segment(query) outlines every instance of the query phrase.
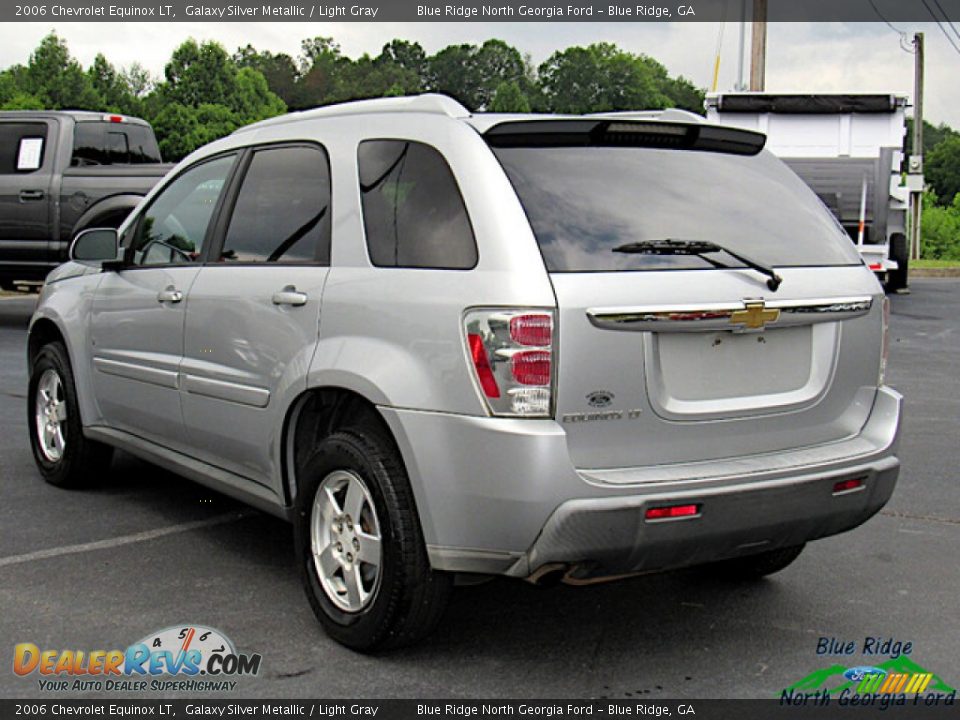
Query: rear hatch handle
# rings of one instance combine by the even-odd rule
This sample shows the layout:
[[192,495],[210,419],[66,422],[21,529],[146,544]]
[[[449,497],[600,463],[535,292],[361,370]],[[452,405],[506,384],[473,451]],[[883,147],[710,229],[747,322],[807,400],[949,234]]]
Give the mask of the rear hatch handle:
[[745,299],[741,301],[682,305],[647,305],[641,306],[588,308],[586,313],[591,324],[602,329],[653,332],[702,332],[724,330],[739,332],[759,331],[769,326],[784,327],[847,320],[868,314],[873,304],[872,296],[851,296],[830,298],[786,300]]

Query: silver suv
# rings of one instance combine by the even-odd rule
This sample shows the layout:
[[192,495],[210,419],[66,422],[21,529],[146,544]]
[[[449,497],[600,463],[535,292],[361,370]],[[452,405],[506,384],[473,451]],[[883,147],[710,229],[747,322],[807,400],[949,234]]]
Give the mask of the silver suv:
[[876,513],[894,492],[901,397],[883,384],[887,307],[880,287],[837,222],[805,185],[764,148],[761,134],[710,125],[681,111],[590,116],[472,115],[448,97],[426,95],[351,103],[288,115],[247,127],[194,153],[171,171],[118,230],[89,230],[74,239],[70,261],[49,276],[29,334],[29,416],[33,451],[42,476],[58,486],[77,486],[100,475],[117,447],[294,522],[299,569],[313,610],[331,637],[361,651],[414,642],[436,624],[454,582],[496,575],[582,584],[640,572],[709,563],[730,577],[759,577],[788,566],[807,541],[852,529]]

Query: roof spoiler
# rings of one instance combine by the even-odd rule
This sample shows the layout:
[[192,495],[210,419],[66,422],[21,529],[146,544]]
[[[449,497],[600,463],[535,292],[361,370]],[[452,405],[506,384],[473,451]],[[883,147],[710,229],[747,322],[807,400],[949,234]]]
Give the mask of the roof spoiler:
[[580,146],[635,147],[709,151],[740,155],[757,155],[763,148],[767,139],[764,134],[737,128],[691,123],[621,119],[586,119],[512,120],[497,124],[486,131],[483,138],[493,147],[576,147]]

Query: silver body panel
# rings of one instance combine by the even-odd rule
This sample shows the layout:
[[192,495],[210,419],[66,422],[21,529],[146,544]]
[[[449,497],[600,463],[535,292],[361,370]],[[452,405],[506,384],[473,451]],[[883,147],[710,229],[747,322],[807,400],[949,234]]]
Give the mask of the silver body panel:
[[[352,391],[374,405],[393,434],[407,468],[432,564],[441,570],[527,576],[552,563],[602,562],[611,571],[631,572],[711,559],[710,553],[690,549],[707,541],[719,548],[712,558],[738,553],[751,541],[770,546],[841,531],[862,522],[886,501],[896,479],[900,397],[877,384],[882,318],[881,290],[866,267],[784,268],[781,291],[771,294],[753,271],[732,270],[548,274],[526,215],[506,175],[479,132],[497,119],[406,109],[401,112],[310,114],[254,126],[202,149],[182,162],[148,197],[143,207],[186,165],[225,150],[285,141],[318,141],[328,150],[332,180],[332,250],[330,267],[212,264],[105,272],[72,263],[53,274],[32,323],[53,322],[65,337],[76,374],[83,422],[91,437],[117,446],[285,518],[296,483],[287,424],[307,392],[324,387]],[[357,145],[367,138],[404,138],[431,144],[444,156],[456,178],[476,237],[480,260],[472,270],[374,268],[367,254],[357,177]],[[554,417],[543,419],[490,417],[478,391],[463,336],[464,312],[476,308],[555,308],[558,342]],[[708,497],[726,512],[743,502],[741,518],[670,524],[669,530],[646,528],[641,513],[651,502]],[[824,483],[855,473],[869,477],[870,492],[817,504]],[[778,539],[760,517],[762,509],[793,503],[806,517]],[[760,300],[780,314],[758,329],[732,319]],[[597,413],[587,404],[590,391],[605,391],[614,404]],[[160,302],[157,295],[172,288],[184,294],[181,302]],[[599,535],[594,530],[615,515],[618,531]]]

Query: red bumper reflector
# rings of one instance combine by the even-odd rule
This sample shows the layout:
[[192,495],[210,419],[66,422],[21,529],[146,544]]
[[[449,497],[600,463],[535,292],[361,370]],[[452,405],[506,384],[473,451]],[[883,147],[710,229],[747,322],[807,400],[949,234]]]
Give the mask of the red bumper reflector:
[[656,520],[686,517],[691,517],[699,515],[700,510],[700,506],[696,504],[689,504],[685,505],[677,505],[648,508],[645,513],[645,519],[650,520]]
[[833,487],[833,493],[834,495],[847,493],[861,489],[865,486],[865,478],[855,478],[836,482]]
[[873,271],[877,271],[882,270],[882,266],[879,262],[875,264],[871,264],[869,265],[869,269]]

